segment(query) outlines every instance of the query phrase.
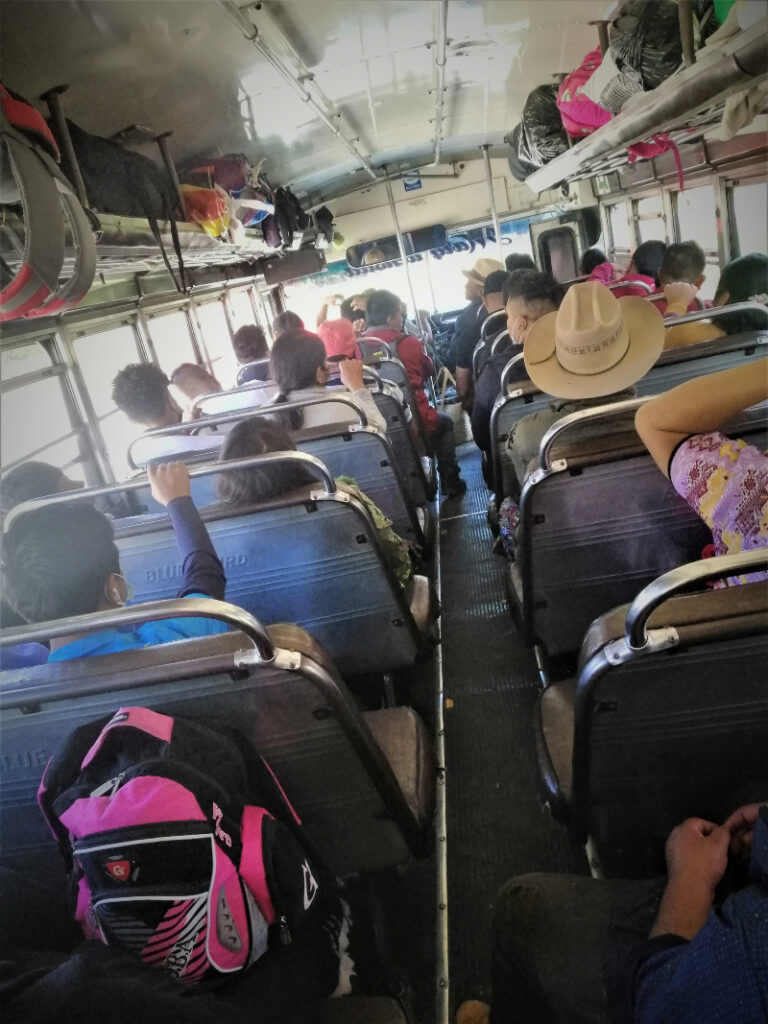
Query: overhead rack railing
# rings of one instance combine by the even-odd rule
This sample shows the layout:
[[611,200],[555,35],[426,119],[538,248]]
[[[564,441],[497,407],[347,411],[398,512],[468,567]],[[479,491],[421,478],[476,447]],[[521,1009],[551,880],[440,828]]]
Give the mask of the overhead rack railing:
[[763,18],[750,28],[739,33],[716,50],[699,50],[696,63],[673,75],[652,91],[633,100],[627,108],[602,127],[526,178],[526,185],[537,193],[555,187],[561,182],[578,180],[605,173],[627,163],[626,149],[629,145],[647,140],[663,131],[675,143],[693,141],[720,122],[725,101],[732,94],[764,79],[768,74],[768,18]]

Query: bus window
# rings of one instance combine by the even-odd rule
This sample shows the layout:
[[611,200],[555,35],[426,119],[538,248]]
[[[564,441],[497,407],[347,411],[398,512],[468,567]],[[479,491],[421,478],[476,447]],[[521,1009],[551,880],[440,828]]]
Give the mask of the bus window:
[[730,193],[732,217],[731,215],[732,247],[733,255],[745,255],[753,252],[768,253],[768,190],[764,181],[750,184],[741,184],[733,187]]
[[561,227],[547,231],[538,237],[538,243],[540,262],[546,272],[551,273],[554,278],[559,281],[571,280],[578,275],[578,255],[574,231],[567,227]]
[[617,252],[630,253],[634,247],[628,215],[628,209],[625,201],[609,205],[609,218],[612,254],[615,256]]
[[234,386],[238,365],[232,349],[231,336],[224,309],[221,300],[197,305],[196,310],[202,336],[202,343],[205,349],[212,372],[224,388]]
[[664,218],[662,198],[660,195],[654,195],[649,197],[637,200],[635,206],[635,216],[638,226],[638,234],[640,242],[651,240],[667,241],[667,232]]
[[116,408],[112,399],[112,382],[119,371],[127,365],[141,361],[133,328],[128,322],[96,333],[85,334],[75,337],[72,343],[73,352],[80,369],[101,433],[112,469],[117,479],[123,479],[131,471],[126,456],[128,445],[141,432],[141,428],[129,421],[121,411]]
[[149,334],[161,369],[170,377],[174,370],[182,363],[198,362],[190,335],[186,314],[182,310],[163,315],[151,316],[147,318]]
[[0,423],[0,458],[4,471],[17,463],[29,459],[47,462],[65,470],[80,458],[76,431],[71,421],[63,392],[63,383],[58,374],[3,390]]
[[706,260],[705,280],[699,292],[699,297],[706,300],[713,299],[720,272],[718,250],[716,209],[714,189],[711,184],[687,189],[683,192],[676,193],[674,199],[677,224],[677,237],[682,241],[692,240],[698,243],[705,252]]
[[230,291],[227,296],[229,305],[231,319],[233,330],[237,330],[240,326],[257,323],[256,319],[254,315],[254,310],[249,291],[249,290]]
[[7,381],[26,374],[50,368],[51,360],[43,347],[37,343],[33,343],[2,350],[0,354],[0,379]]

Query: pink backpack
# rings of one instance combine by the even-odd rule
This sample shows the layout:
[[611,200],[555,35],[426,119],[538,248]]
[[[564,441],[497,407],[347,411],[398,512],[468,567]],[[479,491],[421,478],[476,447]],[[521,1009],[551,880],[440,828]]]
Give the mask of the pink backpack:
[[127,949],[149,966],[159,968],[188,983],[206,976],[242,971],[277,947],[284,951],[296,935],[314,935],[318,942],[327,943],[323,929],[329,906],[338,906],[338,897],[308,852],[295,815],[272,771],[235,729],[166,715],[142,707],[123,707],[110,719],[84,725],[72,732],[48,762],[38,795],[39,804],[62,850],[76,894],[76,917],[87,937]]
[[571,137],[580,138],[590,134],[612,118],[612,114],[583,93],[584,87],[601,63],[601,53],[599,47],[586,55],[580,66],[564,79],[559,89],[556,102],[561,114],[563,125]]

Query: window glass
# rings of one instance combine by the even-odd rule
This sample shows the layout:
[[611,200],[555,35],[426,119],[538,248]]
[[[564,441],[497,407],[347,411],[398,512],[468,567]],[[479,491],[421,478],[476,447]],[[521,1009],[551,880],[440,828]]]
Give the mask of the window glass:
[[148,317],[148,327],[160,367],[170,378],[174,370],[181,364],[197,361],[190,334],[186,314],[182,311],[176,311],[165,315]]
[[73,342],[74,353],[90,398],[97,416],[101,417],[115,408],[111,396],[113,379],[124,366],[141,361],[133,329],[128,323],[121,325],[96,333],[75,338]]
[[578,275],[578,262],[575,235],[570,229],[564,227],[548,231],[539,237],[538,243],[541,262],[547,272],[551,273],[556,280],[563,281],[571,280]]
[[707,257],[705,269],[705,279],[697,294],[698,299],[711,301],[714,297],[721,270],[717,256]]
[[45,349],[38,342],[5,349],[0,354],[0,379],[5,380],[13,379],[26,374],[51,367],[51,361]]
[[62,383],[58,376],[53,376],[3,393],[0,405],[0,461],[4,468],[29,456],[46,461],[41,452],[54,442],[71,433],[72,427],[63,394]]
[[768,187],[765,182],[756,184],[738,185],[732,189],[732,204],[736,245],[740,255],[746,255],[753,252],[764,253],[768,252]]
[[633,247],[633,245],[627,213],[627,204],[622,202],[614,204],[609,207],[609,215],[612,243],[613,250],[619,250],[630,251]]
[[128,443],[141,432],[141,428],[129,421],[125,415],[117,410],[111,396],[113,379],[124,366],[141,361],[133,329],[130,324],[122,324],[110,329],[76,338],[73,343],[74,352],[90,398],[99,421],[109,460],[116,477],[121,480],[129,473],[129,467],[126,456]]
[[636,214],[638,222],[638,234],[641,242],[652,240],[666,241],[666,228],[664,219],[662,198],[659,194],[636,201]]
[[718,251],[714,188],[712,184],[688,189],[676,194],[676,208],[680,242],[694,240],[706,251]]
[[247,289],[229,292],[229,302],[232,322],[234,330],[243,325],[256,323],[253,310],[253,306]]
[[204,346],[208,356],[212,372],[225,389],[234,386],[238,365],[232,349],[231,337],[221,300],[197,306],[197,310]]

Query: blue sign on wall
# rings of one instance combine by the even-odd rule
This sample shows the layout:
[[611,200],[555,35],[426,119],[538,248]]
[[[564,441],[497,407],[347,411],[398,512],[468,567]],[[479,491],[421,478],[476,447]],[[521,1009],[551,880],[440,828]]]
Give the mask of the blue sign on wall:
[[406,172],[402,175],[403,184],[406,192],[417,190],[422,188],[422,182],[418,168],[417,170]]

